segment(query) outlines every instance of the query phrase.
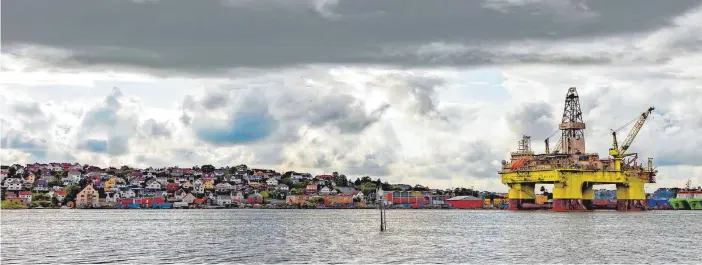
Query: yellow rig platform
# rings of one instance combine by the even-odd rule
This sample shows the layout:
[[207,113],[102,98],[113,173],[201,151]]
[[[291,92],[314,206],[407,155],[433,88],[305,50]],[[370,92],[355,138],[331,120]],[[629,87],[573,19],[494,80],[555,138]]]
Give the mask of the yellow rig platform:
[[[535,154],[531,149],[530,137],[525,135],[519,143],[518,151],[511,153],[511,162],[503,161],[503,167],[499,173],[502,177],[502,183],[509,186],[509,210],[526,210],[534,207],[536,195],[535,190],[536,184],[553,184],[553,211],[585,211],[592,210],[595,193],[593,186],[599,184],[616,184],[617,194],[617,209],[621,211],[646,210],[646,196],[644,188],[645,183],[655,183],[656,171],[653,167],[653,161],[650,157],[646,166],[637,163],[637,154],[633,153],[629,154],[625,153],[654,108],[652,107],[624,126],[612,132],[613,144],[609,151],[610,157],[602,159],[595,153],[585,153],[584,124],[579,103],[579,97],[575,88],[570,88],[567,93],[563,117],[558,130],[545,140],[546,152],[542,154]],[[634,126],[621,146],[617,143],[616,132],[634,122]],[[549,139],[560,131],[562,136],[552,152],[549,147]]]

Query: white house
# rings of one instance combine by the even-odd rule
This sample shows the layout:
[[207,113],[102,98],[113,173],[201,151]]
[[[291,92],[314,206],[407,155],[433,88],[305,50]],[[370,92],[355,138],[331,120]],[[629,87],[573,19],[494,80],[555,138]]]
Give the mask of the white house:
[[272,187],[276,186],[278,185],[278,181],[277,180],[273,178],[269,178],[266,182],[267,186]]
[[205,190],[204,189],[204,185],[200,184],[200,185],[195,184],[193,187],[193,192],[199,194],[204,194]]
[[242,182],[242,178],[244,177],[236,176],[232,176],[230,177],[229,177],[227,181],[235,184],[241,184]]
[[160,183],[166,185],[164,184],[168,183],[168,177],[162,176],[158,177],[156,177],[156,180]]
[[197,197],[192,194],[193,193],[187,193],[182,199],[182,201],[188,203],[188,204],[192,204]]
[[76,177],[80,178],[81,176],[81,172],[77,170],[70,170],[67,175],[67,177],[71,178]]
[[147,184],[146,188],[149,189],[154,190],[158,190],[162,189],[161,183],[160,183],[157,181],[151,181]]
[[232,188],[232,187],[229,183],[225,182],[224,182],[216,185],[215,188],[217,192],[227,192],[231,190]]
[[14,191],[18,191],[23,189],[23,182],[21,179],[17,178],[10,178],[12,179],[7,179],[5,182],[6,187],[7,185],[7,190]]
[[241,202],[239,203],[244,202],[244,197],[242,192],[236,192],[238,193],[234,196],[232,196],[232,201]]
[[326,187],[321,188],[319,192],[320,195],[326,195],[330,194],[330,190],[329,188],[325,186]]
[[118,192],[116,193],[106,193],[106,196],[105,201],[108,202],[116,203],[120,198],[120,193]]
[[32,192],[28,191],[20,191],[19,194],[19,198],[25,199],[28,203],[31,203],[32,197]]
[[232,199],[230,195],[220,195],[216,197],[216,199],[215,203],[220,206],[224,206],[232,204]]
[[61,189],[62,190],[52,190],[47,193],[50,197],[54,197],[60,202],[62,202],[64,199],[66,194],[65,190]]
[[280,185],[277,185],[276,189],[280,191],[285,192],[289,191],[289,187],[287,185],[283,184],[278,184]]
[[359,199],[357,200],[363,201],[364,199],[364,195],[361,191],[357,191],[357,193],[352,197],[355,199]]
[[4,180],[7,176],[8,177],[9,172],[5,171],[0,171],[0,181]]
[[128,189],[124,191],[120,191],[120,195],[118,195],[122,198],[132,198],[136,197],[136,196],[135,192],[132,189]]

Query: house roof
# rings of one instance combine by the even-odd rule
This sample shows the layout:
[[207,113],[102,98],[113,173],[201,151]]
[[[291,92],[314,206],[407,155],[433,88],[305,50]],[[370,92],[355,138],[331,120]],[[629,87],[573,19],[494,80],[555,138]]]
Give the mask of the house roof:
[[19,193],[20,197],[22,195],[32,195],[32,192],[28,191],[20,191]]
[[356,192],[357,194],[357,190],[355,188],[347,187],[339,187],[340,192],[345,195],[355,195]]
[[453,201],[469,201],[482,200],[482,199],[472,196],[458,196],[451,198],[450,198],[446,200]]

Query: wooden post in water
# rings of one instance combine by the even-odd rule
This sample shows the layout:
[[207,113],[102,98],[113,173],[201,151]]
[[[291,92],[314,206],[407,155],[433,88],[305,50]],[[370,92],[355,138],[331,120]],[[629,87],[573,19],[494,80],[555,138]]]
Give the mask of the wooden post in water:
[[386,220],[383,196],[383,193],[382,188],[378,188],[377,192],[377,196],[376,203],[378,206],[379,211],[380,209],[380,230],[381,232],[386,230]]

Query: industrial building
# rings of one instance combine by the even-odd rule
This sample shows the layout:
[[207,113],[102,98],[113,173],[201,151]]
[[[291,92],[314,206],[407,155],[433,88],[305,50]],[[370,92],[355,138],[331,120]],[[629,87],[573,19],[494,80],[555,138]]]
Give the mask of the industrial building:
[[477,197],[471,196],[459,196],[451,198],[450,198],[446,200],[446,204],[450,204],[452,208],[463,209],[474,209],[483,208],[483,200]]

